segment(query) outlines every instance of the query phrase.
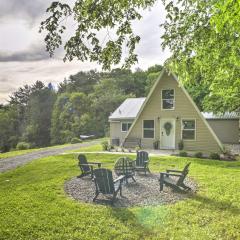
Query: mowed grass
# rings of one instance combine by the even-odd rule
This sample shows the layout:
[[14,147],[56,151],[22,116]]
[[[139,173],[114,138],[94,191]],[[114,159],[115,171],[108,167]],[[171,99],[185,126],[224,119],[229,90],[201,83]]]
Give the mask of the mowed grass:
[[[150,167],[152,172],[163,171],[167,168],[182,168],[187,162],[191,161],[190,174],[199,184],[199,191],[192,198],[170,205],[154,206],[119,209],[109,207],[77,202],[64,194],[64,182],[79,174],[75,154],[66,154],[37,160],[15,170],[0,174],[0,240],[16,240],[46,240],[50,239],[63,240],[122,239],[126,240],[137,239],[214,239],[233,240],[240,239],[240,193],[239,189],[240,183],[240,162],[228,162],[188,158],[168,157],[152,157]],[[90,160],[102,161],[104,167],[111,168],[119,155],[89,153],[86,157]]]
[[82,152],[102,152],[103,150],[101,145],[99,144],[94,144],[96,145],[86,147],[82,147],[78,149],[73,151],[68,151],[71,152],[77,152],[75,153]]

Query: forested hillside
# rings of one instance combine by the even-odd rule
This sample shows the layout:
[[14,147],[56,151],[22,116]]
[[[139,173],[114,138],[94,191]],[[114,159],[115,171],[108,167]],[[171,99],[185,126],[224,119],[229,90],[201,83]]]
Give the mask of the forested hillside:
[[[70,142],[72,138],[77,137],[81,134],[93,134],[97,136],[103,136],[107,135],[109,130],[108,117],[122,101],[129,97],[145,97],[162,69],[161,65],[156,65],[149,68],[145,71],[138,69],[133,72],[131,70],[115,69],[110,72],[98,72],[94,70],[86,72],[81,71],[60,83],[55,89],[50,82],[47,87],[42,82],[38,81],[32,86],[27,85],[20,88],[10,96],[10,100],[8,104],[0,105],[0,131],[1,135],[0,142],[0,147],[1,151],[8,151],[16,147],[19,142],[24,142],[28,143],[30,147],[48,146],[54,144],[60,144]],[[203,87],[197,83],[186,86],[201,109],[203,100],[208,93],[207,86]]]

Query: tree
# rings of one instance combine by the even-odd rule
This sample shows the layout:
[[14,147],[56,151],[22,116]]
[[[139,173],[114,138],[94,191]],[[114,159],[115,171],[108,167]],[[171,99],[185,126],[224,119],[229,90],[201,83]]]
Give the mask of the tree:
[[0,140],[0,151],[1,151],[5,152],[10,150],[10,149],[15,147],[18,141],[18,137],[16,133],[17,124],[17,112],[15,107],[12,107],[8,105],[0,109],[0,131],[1,135]]
[[[99,1],[93,0],[77,0],[72,8],[67,4],[63,4],[59,2],[53,2],[47,11],[50,15],[46,20],[41,23],[40,32],[46,31],[45,41],[47,50],[51,56],[54,54],[55,49],[60,47],[63,44],[62,35],[66,29],[66,26],[63,20],[71,16],[77,25],[75,33],[64,44],[64,48],[66,52],[64,60],[72,60],[75,58],[82,61],[88,60],[97,62],[103,65],[103,69],[110,69],[111,65],[115,65],[120,63],[122,56],[122,49],[124,45],[128,53],[125,62],[125,66],[128,67],[137,62],[137,56],[135,52],[135,47],[141,38],[133,32],[132,25],[133,21],[141,19],[140,11],[149,7],[151,7],[156,0],[130,0],[126,1],[106,0]],[[106,33],[102,40],[101,36],[97,33],[101,31]]]
[[145,94],[147,95],[152,87],[159,76],[161,71],[162,71],[163,67],[164,66],[158,65],[156,63],[156,65],[149,67],[147,71],[147,78],[145,86]]
[[149,74],[152,73],[160,73],[162,71],[163,67],[162,65],[156,64],[152,66],[151,66],[147,69],[147,73]]
[[110,78],[106,79],[102,79],[100,83],[97,85],[95,87],[94,93],[89,96],[92,100],[92,110],[93,122],[95,122],[96,131],[98,135],[103,136],[107,134],[109,129],[109,127],[108,118],[113,111],[127,98],[130,97],[134,97],[134,95],[130,94],[125,94],[122,89],[120,89],[116,86],[114,81]]
[[147,79],[145,89],[146,95],[149,93],[155,82],[159,76],[160,73],[158,72],[151,72],[153,73],[149,73],[147,76]]
[[210,94],[209,84],[201,79],[201,76],[199,76],[199,77],[194,80],[196,81],[189,82],[185,82],[184,86],[187,90],[198,107],[200,111],[205,111],[205,109],[209,109],[204,105],[209,101],[206,100]]
[[25,87],[21,87],[15,92],[11,95],[10,96],[10,104],[15,105],[13,104],[24,106],[26,106],[28,102],[29,98],[30,95],[32,90],[31,86],[27,85],[23,86]]
[[[51,137],[51,143],[56,144],[70,142],[71,138],[75,137],[79,137],[80,134],[86,134],[88,130],[86,126],[84,128],[82,121],[86,122],[86,116],[91,110],[91,101],[86,94],[79,92],[74,92],[72,93],[64,93],[59,95],[55,103],[53,112],[52,116]],[[92,127],[95,123],[91,123]]]
[[[202,81],[202,86],[209,87],[210,93],[204,100],[204,105],[206,109],[220,112],[239,110],[240,88],[239,48],[240,43],[239,28],[240,6],[239,1],[231,0],[211,0],[207,1],[203,0],[198,1],[186,0],[173,1],[171,0],[162,0],[167,13],[165,23],[161,25],[165,31],[162,37],[164,48],[168,47],[172,51],[172,56],[167,62],[167,67],[178,75],[182,82],[194,83],[200,74]],[[126,46],[128,50],[128,55],[125,61],[125,66],[129,67],[137,61],[137,56],[134,51],[136,45],[140,40],[139,36],[133,33],[132,26],[133,21],[141,19],[141,10],[152,7],[156,0],[120,1],[115,1],[105,0],[101,1],[89,0],[77,0],[72,8],[68,5],[57,2],[53,2],[47,11],[50,15],[46,20],[41,23],[40,31],[46,31],[46,35],[45,39],[47,51],[52,55],[56,49],[62,44],[62,35],[66,28],[62,20],[67,17],[73,17],[76,22],[77,26],[75,33],[64,44],[66,52],[64,60],[71,60],[75,58],[82,61],[90,60],[102,64],[104,69],[108,69],[115,64],[119,64],[122,57],[122,50],[126,41]],[[102,39],[98,32],[106,30],[106,36]]]
[[212,0],[206,1],[188,1],[165,1],[165,8],[167,12],[167,19],[163,25],[165,32],[163,36],[163,47],[169,47],[172,53],[172,57],[168,61],[168,67],[179,75],[181,82],[197,84],[196,80],[201,76],[201,83],[204,88],[209,88],[209,95],[205,95],[204,106],[206,110],[210,110],[215,112],[234,111],[239,110],[240,90],[240,86],[239,49],[240,45],[239,26],[238,22],[239,18],[239,2],[231,0],[223,1]]
[[88,94],[92,92],[94,87],[94,85],[98,83],[100,79],[100,74],[95,70],[91,70],[86,72],[81,71],[74,75],[70,75],[69,79],[64,81],[63,83],[59,84],[59,92],[65,92],[63,91],[70,92],[82,92],[86,94]]
[[[51,143],[53,144],[57,144],[61,143],[70,142],[71,138],[73,137],[69,129],[70,129],[70,115],[67,110],[69,109],[69,104],[70,94],[68,93],[63,93],[59,95],[58,95],[57,99],[54,105],[51,122]],[[69,137],[69,139],[65,138]]]
[[[101,74],[101,80],[111,79],[112,83],[111,82],[111,86],[114,86],[114,88],[121,90],[125,96],[126,95],[131,94],[137,97],[145,96],[144,95],[144,90],[146,82],[146,73],[140,69],[139,69],[133,73],[132,71],[128,69],[124,69],[116,68],[117,69],[113,69],[109,72],[105,72]],[[110,81],[109,82],[110,85]]]
[[33,146],[46,146],[50,145],[50,137],[51,119],[53,107],[55,100],[55,93],[52,88],[46,87],[42,82],[38,81],[33,85],[32,90],[33,91],[30,95],[29,100],[27,107],[27,124],[24,133],[23,138]]

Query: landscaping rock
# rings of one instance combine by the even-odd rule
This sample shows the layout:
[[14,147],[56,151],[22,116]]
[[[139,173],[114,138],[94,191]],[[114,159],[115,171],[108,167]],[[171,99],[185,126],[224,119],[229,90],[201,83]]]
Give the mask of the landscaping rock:
[[[128,183],[124,183],[122,191],[123,198],[119,193],[113,207],[126,207],[143,206],[156,205],[171,204],[189,197],[196,192],[197,188],[197,184],[191,179],[187,178],[184,183],[192,189],[190,192],[174,191],[172,188],[164,186],[164,189],[161,193],[159,190],[159,174],[152,174],[142,175],[139,174],[135,176],[136,182],[133,182],[130,178]],[[74,199],[82,202],[94,204],[107,205],[111,205],[111,196],[100,194],[95,202],[92,201],[95,194],[95,185],[89,176],[82,178],[78,178],[76,177],[65,183],[65,192]]]

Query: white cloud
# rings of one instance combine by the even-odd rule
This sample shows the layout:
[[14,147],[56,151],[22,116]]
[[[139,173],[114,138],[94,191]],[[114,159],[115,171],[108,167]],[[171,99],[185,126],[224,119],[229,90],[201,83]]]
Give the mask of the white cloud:
[[[64,63],[58,59],[48,59],[46,52],[44,50],[44,44],[43,40],[44,36],[38,33],[40,19],[44,18],[44,14],[46,7],[50,4],[51,0],[37,0],[33,1],[25,0],[9,0],[11,1],[0,0],[0,29],[1,33],[0,44],[0,65],[0,102],[6,102],[10,93],[16,90],[21,86],[25,84],[33,84],[36,80],[40,80],[47,84],[47,82],[58,83],[62,81],[70,75],[82,70],[88,70],[96,68],[101,69],[94,63],[83,63],[74,61],[69,63]],[[145,69],[154,64],[162,64],[170,54],[169,51],[162,51],[160,38],[163,33],[159,26],[164,20],[165,16],[164,8],[159,0],[150,11],[144,11],[142,20],[134,23],[134,29],[135,33],[140,35],[141,39],[140,43],[137,47],[137,53],[139,58],[139,62],[133,68],[139,67]],[[67,0],[64,2],[72,3],[74,0]],[[69,33],[73,32],[74,26],[72,23],[72,28]]]
[[86,71],[94,68],[98,68],[96,64],[88,63],[82,63],[74,61],[69,63],[64,63],[60,60],[52,59],[40,61],[30,62],[9,62],[1,63],[0,66],[1,77],[0,80],[0,103],[6,102],[10,93],[17,90],[20,87],[26,84],[30,85],[39,80],[47,84],[50,82],[55,84],[55,85],[61,82],[70,75],[76,73],[81,70]]

